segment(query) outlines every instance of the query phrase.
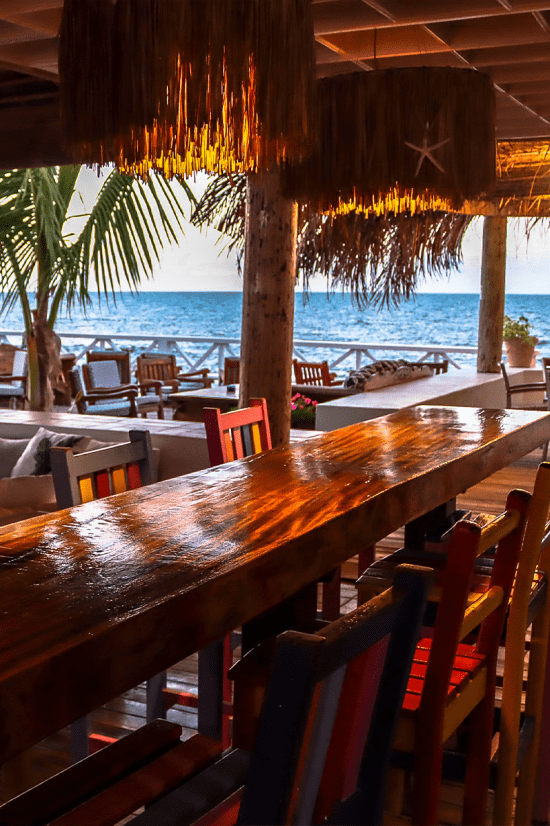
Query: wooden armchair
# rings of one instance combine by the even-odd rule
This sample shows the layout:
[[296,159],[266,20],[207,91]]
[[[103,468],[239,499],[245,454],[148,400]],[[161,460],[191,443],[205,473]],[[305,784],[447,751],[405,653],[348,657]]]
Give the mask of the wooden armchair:
[[86,355],[87,364],[96,362],[115,361],[119,374],[119,385],[127,385],[131,384],[130,354],[128,351],[102,350],[96,351],[88,351]]
[[10,373],[0,373],[0,399],[7,399],[10,406],[17,407],[18,404],[24,405],[27,399],[27,352],[23,350],[14,350]]
[[294,358],[293,364],[296,382],[297,385],[327,386],[335,386],[342,385],[343,381],[336,381],[336,374],[329,371],[328,361],[318,362],[300,362]]
[[169,394],[178,392],[184,384],[195,384],[207,388],[212,385],[213,379],[208,376],[208,369],[202,369],[186,373],[181,371],[180,367],[176,364],[176,356],[172,355],[143,354],[137,358],[136,375],[139,384],[146,387],[156,382],[161,382],[162,392],[164,401],[168,400]]
[[137,407],[135,401],[138,395],[137,387],[131,385],[110,391],[97,391],[90,393],[85,392],[79,368],[75,368],[69,372],[69,383],[76,408],[79,414],[107,415],[119,417],[137,417]]
[[118,354],[122,358],[112,359],[105,358],[91,360],[82,366],[82,373],[87,395],[87,401],[91,402],[90,394],[103,394],[111,392],[123,392],[129,390],[136,390],[134,401],[138,414],[145,418],[149,412],[156,412],[159,419],[164,419],[164,410],[162,392],[162,385],[160,381],[150,381],[146,385],[138,384],[122,383],[122,376],[129,375],[130,370],[129,353]]

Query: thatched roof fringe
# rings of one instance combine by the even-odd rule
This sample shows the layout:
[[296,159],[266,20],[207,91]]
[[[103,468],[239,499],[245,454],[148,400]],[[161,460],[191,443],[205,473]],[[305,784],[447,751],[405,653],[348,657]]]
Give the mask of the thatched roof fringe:
[[[323,274],[330,289],[349,289],[359,305],[396,303],[414,294],[421,279],[446,274],[461,262],[461,247],[465,231],[471,220],[470,216],[437,212],[375,216],[367,217],[363,211],[331,216],[321,215],[304,206],[300,208],[297,256],[297,269],[302,276],[306,294],[313,276]],[[244,237],[246,188],[246,176],[240,175],[231,180],[226,176],[215,177],[211,180],[192,218],[192,223],[198,226],[211,224],[230,238],[228,248],[242,249]]]
[[152,165],[169,176],[197,171],[234,171],[264,168],[287,157],[300,158],[313,138],[314,72],[314,41],[311,0],[140,0],[138,16],[133,0],[65,0],[60,45],[61,101],[65,133],[76,160],[88,163],[116,162],[123,170],[145,176]]

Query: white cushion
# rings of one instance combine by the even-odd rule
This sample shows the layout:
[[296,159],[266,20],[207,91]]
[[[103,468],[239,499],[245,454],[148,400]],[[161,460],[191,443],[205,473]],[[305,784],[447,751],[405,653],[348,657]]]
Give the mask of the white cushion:
[[50,449],[54,446],[74,446],[81,440],[82,436],[51,432],[41,427],[28,443],[25,449],[12,470],[11,476],[15,477],[41,475],[49,473],[51,469],[50,460]]

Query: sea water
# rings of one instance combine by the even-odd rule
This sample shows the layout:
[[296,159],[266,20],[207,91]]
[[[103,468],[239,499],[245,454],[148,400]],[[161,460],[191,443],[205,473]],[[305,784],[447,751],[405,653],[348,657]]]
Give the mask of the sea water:
[[[358,307],[348,294],[311,293],[305,303],[301,293],[296,293],[294,339],[348,342],[477,347],[479,294],[420,294],[394,308]],[[138,295],[123,293],[115,301],[95,298],[85,311],[79,308],[59,316],[56,330],[63,333],[117,334],[148,337],[169,336],[240,337],[242,294],[235,292],[144,292]],[[508,295],[506,299],[506,313],[513,317],[525,314],[539,339],[538,350],[550,354],[550,295]],[[0,317],[0,330],[22,330],[22,313],[17,306]],[[333,350],[303,350],[305,356],[315,361],[325,357],[332,361],[338,355]],[[463,366],[475,366],[475,356],[459,354],[453,358]],[[185,350],[191,355],[200,354],[206,349],[204,345],[192,348],[186,345]],[[397,358],[395,352],[388,351],[387,358]],[[386,354],[376,351],[376,358]]]

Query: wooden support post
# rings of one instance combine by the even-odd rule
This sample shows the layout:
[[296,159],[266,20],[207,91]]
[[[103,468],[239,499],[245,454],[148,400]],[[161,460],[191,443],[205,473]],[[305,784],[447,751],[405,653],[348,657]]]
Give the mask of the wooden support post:
[[290,430],[290,412],[295,280],[296,276],[297,209],[295,202],[283,197],[280,191],[279,172],[259,172],[249,177],[247,191],[241,349],[240,406],[246,406],[251,397],[264,397],[267,401],[273,447],[288,443]]
[[477,373],[499,373],[499,363],[502,359],[502,334],[505,302],[506,240],[507,220],[505,216],[486,216],[484,219],[479,320]]

